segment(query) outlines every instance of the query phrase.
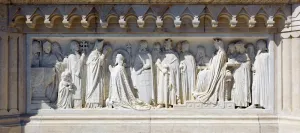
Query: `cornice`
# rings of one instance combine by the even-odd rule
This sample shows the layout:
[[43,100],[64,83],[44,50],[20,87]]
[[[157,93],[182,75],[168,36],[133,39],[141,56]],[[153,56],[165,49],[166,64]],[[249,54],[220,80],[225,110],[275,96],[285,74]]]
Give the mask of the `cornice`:
[[2,4],[289,4],[296,3],[300,2],[300,0],[0,0],[1,5]]

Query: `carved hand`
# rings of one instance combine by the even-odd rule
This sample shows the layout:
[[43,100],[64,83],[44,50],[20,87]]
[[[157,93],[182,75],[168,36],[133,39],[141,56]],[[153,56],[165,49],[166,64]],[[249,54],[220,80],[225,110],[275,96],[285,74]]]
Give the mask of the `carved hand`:
[[165,68],[163,69],[162,70],[163,74],[166,74],[168,70]]

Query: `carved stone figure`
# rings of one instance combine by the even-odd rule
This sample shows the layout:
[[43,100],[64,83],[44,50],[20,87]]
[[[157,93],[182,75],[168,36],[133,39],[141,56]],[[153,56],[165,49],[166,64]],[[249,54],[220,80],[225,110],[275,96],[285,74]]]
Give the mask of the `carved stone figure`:
[[231,43],[228,45],[227,54],[228,58],[228,62],[233,64],[236,63],[235,56],[236,58],[237,51],[235,45],[235,43]]
[[53,48],[52,50],[52,45],[49,41],[45,41],[43,44],[43,52],[40,64],[41,67],[54,67],[57,61],[59,61],[57,57],[54,53]]
[[268,105],[269,89],[269,55],[267,47],[266,41],[262,40],[258,40],[257,43],[257,49],[258,49],[253,66],[253,72],[254,74],[252,88],[252,105],[248,108],[258,108],[256,107],[268,108],[269,104]]
[[196,63],[194,57],[189,51],[189,43],[186,41],[184,41],[180,44],[182,44],[182,52],[180,56],[180,63],[181,81],[181,91],[182,95],[181,98],[181,102],[184,103],[187,101],[192,99],[192,92],[191,92],[195,87]]
[[53,43],[52,44],[52,50],[54,54],[57,58],[58,61],[63,61],[63,57],[64,59],[63,55],[62,50],[59,44],[60,43],[55,42]]
[[70,46],[73,53],[71,53],[68,57],[64,59],[65,65],[66,63],[67,68],[71,73],[72,77],[72,81],[75,87],[75,89],[74,87],[75,92],[73,96],[74,104],[74,108],[82,108],[82,86],[83,88],[82,81],[82,67],[84,63],[85,57],[85,53],[82,53],[82,56],[80,52],[79,43],[76,41],[71,41]]
[[196,89],[193,93],[193,95],[196,99],[197,100],[203,103],[212,104],[217,104],[219,100],[220,102],[224,101],[224,84],[226,72],[226,63],[227,59],[224,47],[223,41],[220,39],[214,39],[214,45],[217,50],[218,50],[211,60],[208,66],[208,70],[204,71],[200,71],[199,73],[204,72],[205,77],[206,78],[200,79],[204,81],[196,81],[200,83],[198,84]]
[[209,59],[206,54],[205,48],[202,46],[198,46],[197,49],[197,53],[196,58],[197,66],[206,66],[206,65],[209,61]]
[[70,72],[67,70],[65,70],[61,75],[61,80],[59,84],[58,96],[57,103],[57,107],[63,109],[72,108],[72,94],[74,91],[72,80],[72,76]]
[[153,101],[154,98],[153,93],[153,70],[152,59],[151,55],[147,50],[148,44],[146,41],[142,40],[140,43],[140,47],[138,52],[136,55],[134,62],[133,68],[134,78],[133,80],[134,86],[137,90],[138,98],[143,101],[149,104]]
[[34,40],[32,43],[32,48],[31,63],[31,67],[38,67],[40,66],[40,62],[42,54],[42,50],[41,43],[40,41]]
[[234,83],[232,91],[232,97],[233,101],[238,108],[247,107],[251,102],[251,92],[250,88],[251,82],[251,70],[250,72],[251,66],[250,68],[251,64],[250,57],[249,59],[247,52],[246,54],[245,44],[242,42],[240,41],[235,44],[237,54],[236,54],[235,58],[234,58],[239,66],[235,68],[234,73],[233,71]]
[[100,107],[100,108],[104,106],[104,72],[105,74],[104,67],[104,60],[105,56],[108,51],[104,50],[103,49],[103,40],[97,40],[95,43],[94,49],[90,54],[88,57],[86,64],[87,64],[87,68],[86,95],[86,103],[85,107],[88,108],[96,108]]
[[114,108],[131,108],[139,110],[150,109],[150,105],[136,98],[135,98],[128,80],[125,68],[123,62],[124,64],[124,56],[120,54],[116,54],[116,65],[115,67],[109,66],[109,69],[111,73],[110,79],[109,94],[109,95],[106,101],[106,105],[109,107]]
[[154,95],[154,105],[158,104],[157,103],[157,92],[158,88],[157,90],[158,84],[156,83],[160,82],[157,80],[160,79],[156,77],[158,76],[157,74],[159,73],[159,69],[157,69],[156,62],[160,62],[161,60],[161,53],[162,55],[161,51],[162,53],[161,48],[161,44],[159,42],[155,42],[152,50],[152,54],[153,68],[153,75],[155,78],[153,86],[154,85],[153,97]]
[[179,60],[178,56],[176,52],[172,50],[172,40],[170,39],[166,39],[164,43],[165,50],[161,58],[161,59],[156,62],[157,69],[159,70],[157,74],[158,81],[157,86],[158,84],[157,91],[157,100],[158,108],[162,108],[164,105],[167,109],[171,104],[171,106],[176,104],[178,99],[179,99],[179,92],[180,84],[179,80],[180,76],[179,64]]
[[251,64],[253,64],[255,60],[255,49],[253,44],[252,43],[248,43],[247,45],[246,43],[247,52],[249,59],[250,57]]

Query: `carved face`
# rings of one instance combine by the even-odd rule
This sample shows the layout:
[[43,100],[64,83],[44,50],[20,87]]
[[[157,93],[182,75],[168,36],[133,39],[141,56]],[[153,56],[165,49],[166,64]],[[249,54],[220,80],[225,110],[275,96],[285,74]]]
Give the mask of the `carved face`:
[[61,78],[62,80],[68,82],[72,82],[72,80],[71,73],[67,71],[66,71],[62,73]]
[[202,47],[198,47],[198,51],[197,52],[198,56],[203,57],[205,56],[205,49]]
[[51,52],[52,46],[51,48],[51,43],[47,41],[43,44],[43,49],[44,53],[49,54]]
[[183,42],[182,47],[182,51],[185,52],[189,51],[189,44],[187,42]]
[[142,51],[146,51],[147,49],[147,42],[142,41],[140,44],[140,49],[138,50]]
[[161,50],[160,44],[159,43],[155,43],[152,51],[155,52],[160,52]]
[[223,49],[224,45],[223,46],[223,41],[220,39],[216,38],[215,40],[214,38],[214,45],[217,50],[222,49]]
[[80,49],[79,50],[79,46],[78,42],[74,41],[72,41],[71,44],[71,48],[73,51],[77,51],[77,53]]
[[260,50],[266,50],[267,49],[266,44],[266,42],[262,41],[258,41],[257,46],[259,51]]
[[254,54],[255,50],[253,45],[252,44],[248,44],[247,47],[247,52],[250,54]]
[[235,53],[236,51],[235,45],[234,44],[230,44],[229,46],[228,44],[228,53],[231,54]]
[[246,52],[245,45],[241,42],[237,42],[235,45],[237,52],[241,53],[245,53]]
[[103,46],[103,41],[96,41],[95,46],[96,49],[100,51],[102,50]]
[[42,49],[39,41],[33,41],[32,46],[32,53],[37,54],[42,52]]
[[120,54],[117,54],[116,59],[116,64],[121,65],[123,65],[124,61],[124,57]]
[[171,50],[172,48],[172,41],[171,40],[167,40],[164,42],[164,46],[166,50]]

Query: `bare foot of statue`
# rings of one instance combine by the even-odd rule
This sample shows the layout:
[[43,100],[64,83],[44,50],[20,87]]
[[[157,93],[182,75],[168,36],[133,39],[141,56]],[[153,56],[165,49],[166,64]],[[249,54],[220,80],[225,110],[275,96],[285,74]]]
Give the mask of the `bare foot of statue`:
[[252,104],[254,105],[252,105],[246,108],[249,109],[256,109],[257,108],[256,105]]
[[155,108],[162,108],[165,107],[161,104],[160,104]]

